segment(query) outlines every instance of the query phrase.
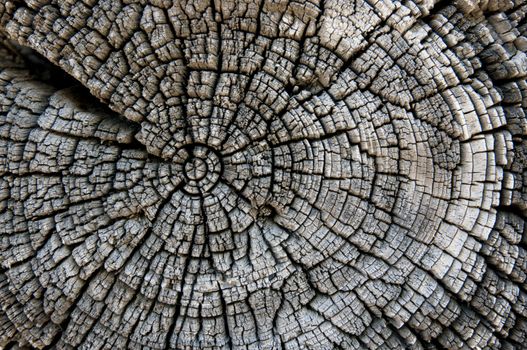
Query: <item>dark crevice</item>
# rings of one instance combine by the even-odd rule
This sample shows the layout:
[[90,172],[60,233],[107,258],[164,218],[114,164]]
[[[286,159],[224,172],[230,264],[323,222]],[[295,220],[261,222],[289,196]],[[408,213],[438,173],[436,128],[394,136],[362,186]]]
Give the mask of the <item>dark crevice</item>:
[[519,217],[525,219],[527,219],[527,203],[523,203],[522,207],[519,203],[514,203],[512,204],[507,206],[503,205],[500,205],[494,208],[499,212],[506,213],[510,213],[514,214]]
[[9,40],[5,44],[15,52],[24,62],[28,70],[37,78],[41,81],[58,89],[61,89],[74,86],[80,86],[79,82],[60,68],[52,63],[39,53],[32,49]]

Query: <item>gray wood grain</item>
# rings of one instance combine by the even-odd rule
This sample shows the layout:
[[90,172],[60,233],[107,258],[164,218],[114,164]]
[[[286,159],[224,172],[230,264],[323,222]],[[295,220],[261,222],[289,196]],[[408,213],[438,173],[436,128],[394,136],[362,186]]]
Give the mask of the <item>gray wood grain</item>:
[[166,0],[0,0],[0,349],[526,349],[527,334],[527,179],[527,4],[522,0],[397,1],[383,0],[242,0],[238,1]]

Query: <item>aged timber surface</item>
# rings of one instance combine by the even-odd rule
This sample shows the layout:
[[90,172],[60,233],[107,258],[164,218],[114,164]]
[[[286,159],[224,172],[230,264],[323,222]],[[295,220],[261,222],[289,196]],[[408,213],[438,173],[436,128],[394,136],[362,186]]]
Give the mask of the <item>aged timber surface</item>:
[[527,147],[527,3],[523,0],[394,1],[386,0],[26,0],[0,0],[0,349],[526,349],[527,334]]

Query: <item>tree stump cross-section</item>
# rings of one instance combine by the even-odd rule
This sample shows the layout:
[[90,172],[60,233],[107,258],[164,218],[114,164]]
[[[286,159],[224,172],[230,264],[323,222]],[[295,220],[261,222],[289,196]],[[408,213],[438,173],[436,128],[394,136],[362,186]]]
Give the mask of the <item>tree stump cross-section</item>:
[[0,349],[526,349],[527,335],[527,5],[524,0],[238,0],[0,0]]

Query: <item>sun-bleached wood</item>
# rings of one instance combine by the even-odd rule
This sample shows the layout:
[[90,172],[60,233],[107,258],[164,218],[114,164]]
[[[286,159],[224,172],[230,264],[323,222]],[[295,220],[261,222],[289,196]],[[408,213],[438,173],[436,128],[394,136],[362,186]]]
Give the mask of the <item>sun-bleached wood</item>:
[[385,0],[173,0],[0,0],[0,349],[523,349],[527,340],[527,200],[527,4],[522,0],[397,1]]

